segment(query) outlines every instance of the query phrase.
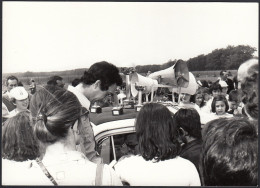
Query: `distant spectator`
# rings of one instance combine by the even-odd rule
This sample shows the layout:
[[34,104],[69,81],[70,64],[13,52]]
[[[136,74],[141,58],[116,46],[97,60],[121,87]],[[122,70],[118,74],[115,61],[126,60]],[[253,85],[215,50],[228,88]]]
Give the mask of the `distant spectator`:
[[183,108],[193,108],[197,110],[198,112],[200,109],[200,107],[194,103],[193,103],[192,99],[193,97],[194,96],[187,93],[181,93],[180,96],[180,102],[178,106],[178,107]]
[[208,80],[208,86],[210,87],[212,85],[212,81],[210,80]]
[[146,75],[147,78],[151,73],[151,71],[148,71]]
[[50,77],[48,81],[47,80],[47,85],[52,85],[57,86],[63,88],[65,84],[63,81],[63,78],[59,76],[55,75],[55,76]]
[[229,114],[233,114],[234,116],[238,116],[242,115],[242,108],[240,104],[241,102],[240,96],[238,90],[232,90],[229,94],[228,100],[229,106],[228,114],[229,112]]
[[31,84],[30,83],[29,88],[31,92],[31,94],[34,94],[36,91],[36,84],[34,80],[32,79],[30,80]]
[[213,97],[215,97],[221,94],[222,93],[222,89],[221,85],[217,82],[216,82],[214,83],[213,83],[209,89],[210,92]]
[[212,98],[209,88],[205,87],[201,87],[199,88],[198,88],[197,92],[200,93],[202,93],[203,97],[203,101],[206,103],[208,103],[206,102]]
[[72,82],[72,86],[75,87],[79,84],[81,80],[79,78],[75,78]]
[[199,163],[201,148],[202,143],[201,128],[200,116],[198,112],[194,109],[179,109],[174,115],[177,124],[179,128],[182,141],[184,144],[181,149],[180,156],[191,161],[196,167],[199,172]]
[[220,73],[220,80],[225,81],[227,83],[228,87],[227,93],[228,95],[230,91],[233,90],[234,90],[234,84],[232,80],[228,78],[228,74],[229,75],[227,71],[226,70],[222,70]]
[[23,88],[23,83],[20,81],[19,80],[17,86],[22,86]]
[[205,87],[209,88],[208,82],[205,80],[200,80],[201,84],[202,84],[201,87]]
[[201,108],[206,104],[204,100],[204,97],[202,91],[198,91],[198,93],[197,91],[194,97],[195,99],[195,104],[198,105],[199,108]]
[[233,78],[234,88],[236,91],[238,88],[238,81],[237,76],[236,74]]
[[10,94],[10,90],[18,86],[18,78],[14,76],[8,76],[6,80],[6,84],[7,90],[5,91],[4,92],[2,96],[2,121],[4,121],[9,117],[9,113],[16,108],[15,104],[12,102]]
[[201,163],[202,175],[204,182],[204,186],[258,186],[258,139],[256,127],[253,124],[246,120],[241,118],[232,118],[230,119],[222,118],[210,122],[206,125],[202,132],[203,142],[202,148]]
[[228,86],[226,82],[221,80],[219,80],[219,84],[221,85],[222,90],[221,94],[224,95],[228,100],[228,93],[227,95],[228,87]]
[[259,68],[258,59],[251,59],[241,64],[238,70],[238,81],[239,81],[241,85],[237,86],[242,90],[243,93],[242,100],[244,103],[245,112],[248,116],[250,118],[253,120],[258,120],[258,105],[259,99],[258,97],[259,93],[258,88],[259,72]]

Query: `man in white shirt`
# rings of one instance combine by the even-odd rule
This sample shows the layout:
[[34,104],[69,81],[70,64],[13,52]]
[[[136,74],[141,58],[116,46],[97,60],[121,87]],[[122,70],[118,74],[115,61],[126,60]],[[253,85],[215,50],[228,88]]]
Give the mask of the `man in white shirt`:
[[[73,87],[74,86],[68,86],[68,90],[75,94],[79,100],[82,106],[89,112],[90,105],[99,100],[104,98],[106,95],[115,93],[116,87],[122,85],[122,79],[120,75],[119,76],[119,71],[117,67],[107,62],[103,61],[104,62],[99,62],[94,64],[86,71],[84,73],[80,80],[80,82],[77,86]],[[93,131],[89,119],[88,112],[84,115],[88,118],[84,118],[84,122],[80,125],[84,126],[78,129],[82,138],[80,144],[81,151],[85,154],[87,158],[93,162],[99,163],[101,162],[99,157],[97,157],[95,149],[95,141]]]

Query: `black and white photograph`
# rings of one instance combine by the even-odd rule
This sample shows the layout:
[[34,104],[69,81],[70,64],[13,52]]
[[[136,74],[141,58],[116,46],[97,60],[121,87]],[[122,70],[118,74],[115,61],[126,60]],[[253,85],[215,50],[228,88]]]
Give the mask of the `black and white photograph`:
[[259,2],[135,2],[75,1],[2,1],[2,95],[1,186],[174,186],[258,186],[258,99],[259,49]]

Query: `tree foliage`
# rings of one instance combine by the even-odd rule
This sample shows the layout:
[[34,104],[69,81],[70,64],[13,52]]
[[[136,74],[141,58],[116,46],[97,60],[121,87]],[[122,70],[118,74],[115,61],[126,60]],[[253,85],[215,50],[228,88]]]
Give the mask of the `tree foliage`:
[[188,67],[190,71],[194,71],[217,70],[222,70],[226,69],[227,70],[231,70],[238,69],[239,66],[244,62],[249,59],[253,57],[253,54],[256,50],[256,48],[246,45],[240,45],[236,46],[229,46],[226,48],[218,49],[214,50],[210,53],[207,55],[200,55],[196,57],[192,58],[187,61]]

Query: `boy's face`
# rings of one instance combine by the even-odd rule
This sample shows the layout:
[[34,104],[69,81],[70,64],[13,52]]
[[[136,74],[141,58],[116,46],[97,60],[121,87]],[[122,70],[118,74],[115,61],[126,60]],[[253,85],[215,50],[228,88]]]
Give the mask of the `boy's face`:
[[186,93],[182,93],[180,97],[182,101],[182,102],[187,103],[191,102],[190,101],[190,97],[192,96]]
[[210,100],[211,96],[210,94],[206,93],[204,93],[204,101],[206,101]]
[[238,103],[234,101],[229,101],[229,105],[230,109],[234,110],[238,108]]
[[195,101],[197,105],[200,105],[202,103],[203,97],[201,94],[197,94],[195,98]]
[[213,90],[212,92],[212,96],[215,97],[221,94],[221,92],[218,88],[218,90]]

